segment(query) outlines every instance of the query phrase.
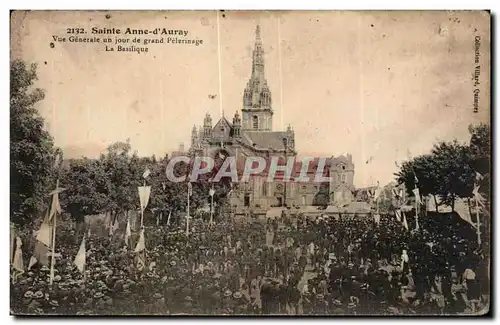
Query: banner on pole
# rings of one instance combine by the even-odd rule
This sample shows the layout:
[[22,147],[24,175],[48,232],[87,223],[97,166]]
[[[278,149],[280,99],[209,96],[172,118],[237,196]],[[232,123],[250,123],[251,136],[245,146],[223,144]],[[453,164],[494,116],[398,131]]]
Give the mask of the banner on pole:
[[150,196],[151,186],[140,186],[142,187],[138,187],[139,196],[140,200],[140,204],[142,212],[144,212],[148,204],[149,198]]
[[83,274],[86,261],[85,239],[85,238],[86,237],[83,237],[79,250],[75,258],[74,263],[81,273]]

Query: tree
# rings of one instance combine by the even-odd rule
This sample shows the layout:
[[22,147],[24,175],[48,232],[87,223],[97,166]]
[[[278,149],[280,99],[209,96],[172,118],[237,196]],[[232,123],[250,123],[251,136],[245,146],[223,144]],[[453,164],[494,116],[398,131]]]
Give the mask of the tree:
[[395,174],[398,184],[404,184],[408,193],[412,193],[416,185],[421,195],[426,196],[430,194],[434,195],[437,205],[436,195],[441,198],[440,204],[445,204],[450,205],[454,211],[455,199],[461,197],[471,197],[474,183],[475,172],[473,166],[473,160],[469,145],[459,144],[456,140],[452,142],[441,142],[435,145],[429,155],[422,155],[404,163],[401,167],[399,172]]
[[442,142],[434,146],[432,153],[432,159],[434,166],[433,170],[439,178],[436,179],[436,189],[435,194],[439,195],[443,203],[451,206],[454,212],[455,198],[463,198],[472,196],[475,174],[470,147],[459,143],[456,140],[452,142]]
[[28,66],[23,61],[17,60],[11,63],[10,74],[10,171],[11,178],[10,195],[12,216],[11,220],[18,224],[24,224],[32,220],[34,216],[45,208],[49,200],[47,194],[50,187],[54,186],[52,182],[54,158],[55,151],[52,137],[44,128],[44,121],[35,108],[35,104],[44,98],[44,92],[38,88],[32,89],[37,77],[35,63]]
[[479,183],[480,187],[480,193],[486,198],[490,198],[491,176],[490,167],[491,169],[491,131],[489,126],[485,124],[480,124],[475,126],[470,124],[469,131],[471,135],[470,146],[473,162],[474,169],[484,177]]
[[61,200],[62,208],[67,212],[78,222],[83,222],[85,215],[92,215],[106,212],[110,204],[109,191],[110,193],[110,185],[103,167],[99,160],[84,158],[82,159],[74,159],[70,160],[69,168],[63,170],[61,177],[61,181],[65,186],[66,190],[61,193]]

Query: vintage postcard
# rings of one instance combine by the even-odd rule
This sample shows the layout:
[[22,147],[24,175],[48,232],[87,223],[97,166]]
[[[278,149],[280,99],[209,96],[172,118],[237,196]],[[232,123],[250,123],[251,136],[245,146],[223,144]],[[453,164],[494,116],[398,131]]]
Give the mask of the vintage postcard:
[[490,12],[486,11],[15,11],[11,12],[10,109],[11,232],[10,305],[12,315],[487,315],[490,310],[490,266],[491,236]]

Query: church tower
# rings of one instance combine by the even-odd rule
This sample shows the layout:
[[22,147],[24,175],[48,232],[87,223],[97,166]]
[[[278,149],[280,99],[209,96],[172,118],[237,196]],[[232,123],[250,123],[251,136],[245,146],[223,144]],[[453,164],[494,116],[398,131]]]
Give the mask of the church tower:
[[262,41],[260,35],[260,28],[257,24],[255,46],[253,51],[252,70],[251,76],[244,91],[242,115],[243,119],[242,126],[242,130],[255,131],[272,131],[272,122],[273,112],[271,106],[272,102],[271,95],[264,72],[264,52],[262,46]]

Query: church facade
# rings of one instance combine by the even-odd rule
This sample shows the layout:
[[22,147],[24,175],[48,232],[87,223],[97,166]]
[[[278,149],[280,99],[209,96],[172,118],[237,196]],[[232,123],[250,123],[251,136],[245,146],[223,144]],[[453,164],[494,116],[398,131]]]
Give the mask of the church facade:
[[285,131],[273,131],[273,119],[272,96],[265,75],[264,53],[259,25],[257,26],[255,44],[253,52],[251,74],[243,93],[241,115],[237,110],[230,121],[224,115],[215,123],[207,112],[203,122],[203,126],[198,127],[194,126],[191,133],[191,145],[189,152],[191,156],[219,155],[223,157],[234,156],[238,160],[243,160],[247,157],[261,157],[268,161],[273,157],[278,156],[283,163],[291,157],[295,157],[297,162],[294,166],[290,181],[285,182],[277,176],[272,182],[268,182],[266,172],[251,177],[247,183],[241,183],[231,192],[230,203],[234,213],[243,214],[248,212],[261,213],[272,207],[286,206],[288,207],[336,205],[346,204],[354,200],[353,191],[354,165],[350,154],[327,158],[324,170],[324,176],[330,176],[330,182],[322,183],[314,182],[315,174],[318,167],[318,157],[308,164],[307,174],[311,182],[294,182],[294,178],[299,176],[301,169],[301,162],[295,147],[295,133],[290,125]]

